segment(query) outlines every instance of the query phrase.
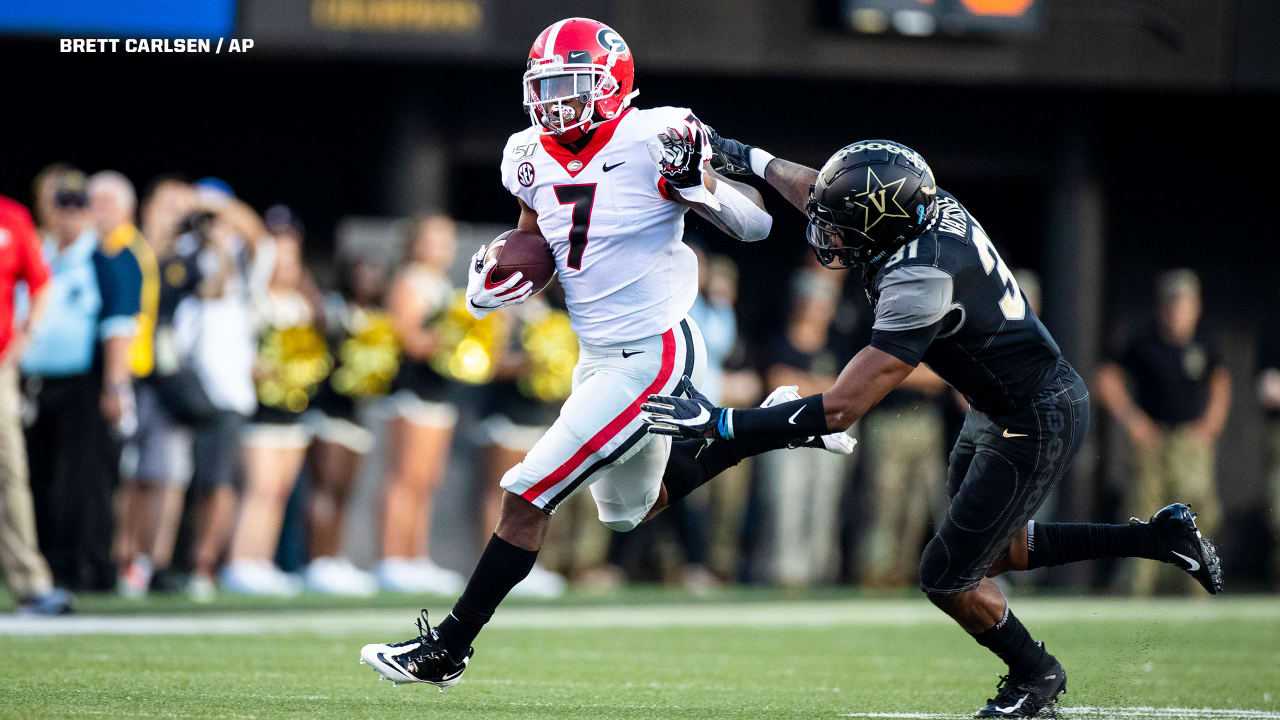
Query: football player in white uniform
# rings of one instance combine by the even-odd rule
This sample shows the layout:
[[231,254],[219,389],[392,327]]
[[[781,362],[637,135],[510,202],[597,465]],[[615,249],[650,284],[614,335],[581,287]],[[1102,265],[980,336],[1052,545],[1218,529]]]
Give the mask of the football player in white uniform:
[[[748,455],[788,446],[786,442],[681,441],[645,433],[640,406],[650,394],[676,394],[703,375],[705,350],[699,329],[687,315],[697,293],[697,260],[683,241],[684,213],[691,207],[729,235],[748,242],[765,238],[772,224],[759,193],[749,186],[731,182],[711,172],[708,133],[688,108],[634,108],[632,55],[620,35],[600,21],[572,17],[549,26],[534,42],[524,80],[524,101],[532,125],[511,137],[502,151],[501,180],[520,205],[519,229],[540,233],[550,244],[580,348],[573,389],[556,422],[500,483],[505,490],[500,521],[454,610],[434,629],[421,617],[418,637],[402,643],[365,645],[360,657],[393,682],[424,682],[447,688],[459,680],[473,652],[471,643],[508,592],[530,572],[555,506],[581,488],[590,487],[601,521],[612,529],[627,532]],[[467,306],[476,317],[528,298],[533,286],[517,272],[501,283],[488,280],[495,261],[485,262],[485,247],[472,260]],[[807,441],[841,454],[851,452],[853,439],[842,433]],[[765,403],[783,402],[798,396],[793,388],[778,388]]]

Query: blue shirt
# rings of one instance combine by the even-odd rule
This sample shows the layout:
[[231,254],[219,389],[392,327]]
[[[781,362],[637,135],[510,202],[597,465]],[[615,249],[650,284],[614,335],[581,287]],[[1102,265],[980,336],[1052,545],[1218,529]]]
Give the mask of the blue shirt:
[[21,361],[21,369],[26,374],[53,377],[62,377],[88,373],[92,369],[99,340],[111,337],[132,336],[136,331],[136,317],[140,303],[140,276],[136,267],[129,267],[130,255],[122,252],[111,258],[99,251],[96,234],[88,230],[60,252],[55,241],[47,239],[42,250],[51,272],[45,313],[33,330],[31,340]]
[[724,372],[724,363],[733,352],[737,337],[736,317],[732,306],[712,305],[700,293],[688,313],[702,332],[707,353],[706,372],[700,390],[715,403],[719,401],[722,388]]

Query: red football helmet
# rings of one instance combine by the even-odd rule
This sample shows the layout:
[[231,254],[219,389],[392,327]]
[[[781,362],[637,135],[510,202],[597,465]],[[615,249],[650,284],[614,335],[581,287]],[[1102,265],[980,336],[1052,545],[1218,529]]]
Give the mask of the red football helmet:
[[[618,33],[603,23],[585,18],[569,18],[557,22],[542,31],[531,48],[527,70],[523,77],[523,103],[529,113],[532,124],[546,134],[554,135],[559,142],[568,143],[579,139],[595,125],[618,117],[639,92],[633,90],[634,66],[629,48]],[[563,101],[577,99],[585,106],[580,114]]]

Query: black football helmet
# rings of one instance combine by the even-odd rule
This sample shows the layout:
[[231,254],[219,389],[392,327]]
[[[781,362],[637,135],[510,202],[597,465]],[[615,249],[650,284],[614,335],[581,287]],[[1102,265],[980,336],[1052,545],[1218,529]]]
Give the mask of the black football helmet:
[[932,171],[919,154],[902,144],[886,140],[864,140],[846,146],[829,158],[820,171],[816,184],[812,186],[806,212],[810,220],[806,233],[807,240],[821,263],[831,269],[846,269],[855,265],[878,265],[892,253],[928,228],[937,216],[936,184]]

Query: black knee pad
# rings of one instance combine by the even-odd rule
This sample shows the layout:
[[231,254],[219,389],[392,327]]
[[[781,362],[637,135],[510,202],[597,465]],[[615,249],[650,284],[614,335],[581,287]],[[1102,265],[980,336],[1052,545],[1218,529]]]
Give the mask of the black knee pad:
[[951,594],[951,588],[945,586],[948,577],[953,575],[949,572],[951,563],[950,554],[945,541],[940,535],[935,535],[929,542],[922,554],[919,566],[919,575],[922,591],[931,596],[935,594],[944,595]]

